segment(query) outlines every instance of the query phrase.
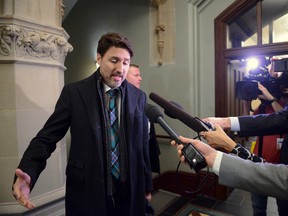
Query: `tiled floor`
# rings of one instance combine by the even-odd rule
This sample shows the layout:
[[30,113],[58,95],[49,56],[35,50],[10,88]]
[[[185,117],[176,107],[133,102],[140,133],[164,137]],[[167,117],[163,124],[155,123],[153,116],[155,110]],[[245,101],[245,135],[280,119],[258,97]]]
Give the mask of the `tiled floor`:
[[[242,190],[234,189],[231,194],[227,200],[223,201],[216,200],[208,197],[200,197],[195,200],[191,201],[179,196],[175,194],[168,194],[164,191],[157,192],[153,197],[152,203],[155,209],[156,215],[161,216],[173,216],[179,214],[179,210],[189,203],[189,202],[194,205],[202,206],[208,209],[211,209],[227,213],[228,214],[238,216],[248,216],[253,215],[252,207],[251,204],[250,193]],[[267,216],[278,216],[276,202],[274,198],[268,198]]]

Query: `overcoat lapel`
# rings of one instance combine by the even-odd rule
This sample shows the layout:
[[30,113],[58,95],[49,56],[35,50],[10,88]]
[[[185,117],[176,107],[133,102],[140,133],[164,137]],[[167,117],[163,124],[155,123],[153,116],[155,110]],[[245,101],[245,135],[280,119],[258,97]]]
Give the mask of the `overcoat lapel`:
[[136,102],[138,97],[138,93],[137,92],[132,90],[128,83],[125,84],[127,84],[126,95],[126,111],[125,109],[126,115],[126,122],[128,135],[128,139],[126,140],[130,140],[131,136],[131,128],[133,127],[134,123],[134,116],[137,102],[136,104]]
[[[96,79],[95,72],[93,75],[89,77],[89,79],[84,80],[83,83],[83,85],[79,86],[79,89],[78,89],[84,105],[87,111],[89,120],[95,134],[96,136],[96,122],[102,122],[98,113],[97,110],[101,109],[101,103],[99,102],[100,98],[98,93],[97,90],[96,83]],[[85,81],[86,84],[84,84]]]
[[[104,167],[103,160],[103,145],[102,145],[104,137],[103,138],[104,133],[103,128],[107,127],[106,126],[102,115],[100,117],[100,113],[105,113],[101,107],[101,101],[100,103],[101,97],[99,92],[98,94],[97,85],[97,79],[96,72],[87,79],[82,82],[86,82],[85,85],[80,85],[78,90],[81,97],[89,118],[92,129],[94,135],[96,148],[98,148],[98,158],[102,158],[102,159],[98,161],[101,163],[100,167]],[[100,91],[100,86],[99,89]]]

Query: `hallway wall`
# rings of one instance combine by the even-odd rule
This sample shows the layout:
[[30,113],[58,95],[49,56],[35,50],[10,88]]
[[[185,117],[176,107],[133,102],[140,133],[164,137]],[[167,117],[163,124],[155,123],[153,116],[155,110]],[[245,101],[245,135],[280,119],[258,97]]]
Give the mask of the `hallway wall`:
[[[135,56],[132,61],[140,65],[142,78],[142,89],[149,95],[152,91],[169,100],[175,101],[182,105],[187,112],[194,116],[202,117],[213,116],[215,107],[214,100],[214,20],[225,8],[231,4],[234,0],[174,0],[175,8],[175,64],[151,65],[149,61],[151,33],[156,26],[150,26],[150,1],[136,0],[131,1],[127,0],[118,1],[114,0],[101,1],[99,0],[86,0],[77,2],[63,23],[64,28],[70,36],[69,42],[74,46],[74,51],[67,56],[65,63],[67,69],[65,73],[65,79],[66,83],[74,82],[90,75],[95,69],[95,50],[100,36],[107,31],[119,31],[126,35],[132,43],[135,52]],[[163,171],[176,168],[177,163],[177,159],[174,148],[170,147],[169,140],[161,140],[161,170]],[[195,136],[195,133],[180,122],[171,119],[167,117],[166,119],[178,133],[187,136]],[[158,125],[156,128],[158,134],[167,135]],[[190,169],[183,166],[184,171]]]

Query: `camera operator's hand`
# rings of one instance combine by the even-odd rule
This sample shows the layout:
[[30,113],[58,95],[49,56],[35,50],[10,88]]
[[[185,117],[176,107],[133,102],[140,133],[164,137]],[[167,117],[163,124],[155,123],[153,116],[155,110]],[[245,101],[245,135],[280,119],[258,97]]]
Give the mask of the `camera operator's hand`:
[[277,72],[273,71],[275,70],[275,60],[278,60],[278,58],[272,58],[270,59],[271,63],[272,64],[268,65],[269,74],[273,77],[276,78],[276,79],[281,77],[283,73],[284,72]]
[[257,96],[259,97],[257,98],[269,101],[272,101],[274,98],[272,94],[271,96],[271,93],[260,83],[258,83],[258,89],[263,93]]
[[271,105],[275,113],[276,112],[277,112],[283,109],[283,107],[278,101],[278,100],[273,97],[274,96],[270,94],[270,93],[262,84],[258,83],[258,89],[262,91],[262,95],[258,95],[258,98],[264,100],[271,102]]

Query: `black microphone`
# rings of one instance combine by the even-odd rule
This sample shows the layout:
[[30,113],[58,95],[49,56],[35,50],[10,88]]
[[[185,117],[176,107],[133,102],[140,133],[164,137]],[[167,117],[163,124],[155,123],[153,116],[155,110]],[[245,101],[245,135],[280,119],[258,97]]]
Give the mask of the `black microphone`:
[[159,123],[162,128],[168,133],[168,135],[178,143],[182,143],[181,142],[179,139],[177,134],[173,130],[166,122],[161,112],[158,107],[150,104],[146,104],[145,109],[146,116],[147,116],[150,122],[155,123]]
[[160,96],[152,92],[151,94],[150,92],[149,98],[164,109],[169,115],[179,120],[190,128],[197,132],[198,133],[202,131],[205,131],[214,130],[214,128],[209,122],[205,122],[200,119],[196,117],[193,117],[184,111],[174,104],[166,100]]
[[207,165],[206,161],[204,157],[191,143],[187,144],[185,144],[179,140],[177,133],[170,127],[164,119],[164,118],[161,112],[158,108],[159,107],[150,104],[146,104],[145,107],[145,113],[151,123],[159,123],[160,126],[167,132],[170,137],[176,141],[176,143],[180,144],[184,144],[184,146],[182,150],[182,153],[191,169],[193,169],[197,172],[198,172],[203,168],[207,166]]
[[[177,119],[173,114],[166,110],[164,110],[164,113],[169,117],[175,119]],[[179,109],[184,110],[182,106],[176,102],[174,101],[170,101],[170,103],[171,103],[178,107]]]

